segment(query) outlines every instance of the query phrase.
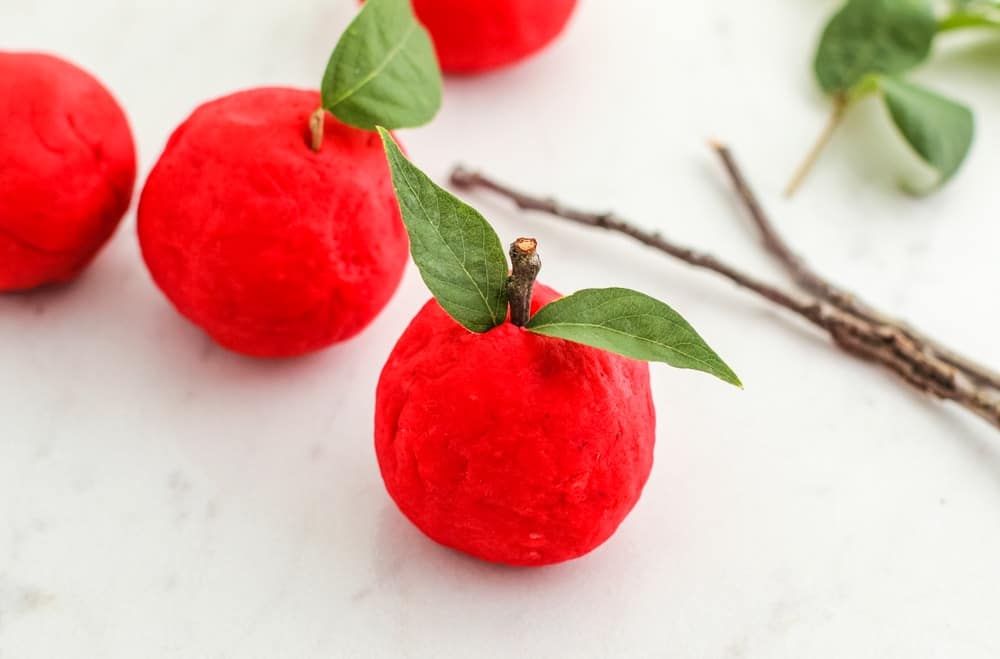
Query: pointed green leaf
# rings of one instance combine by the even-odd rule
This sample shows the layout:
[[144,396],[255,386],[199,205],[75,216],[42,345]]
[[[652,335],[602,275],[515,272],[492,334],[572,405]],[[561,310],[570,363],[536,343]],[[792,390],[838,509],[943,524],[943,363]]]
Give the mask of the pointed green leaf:
[[322,106],[343,122],[367,130],[373,130],[378,124],[392,129],[423,125],[433,118],[441,105],[442,81],[432,42],[426,30],[416,19],[409,0],[367,0],[354,20],[342,36],[330,58],[322,83]]
[[912,68],[927,58],[937,29],[937,22],[930,0],[848,0],[847,4],[827,23],[814,60],[814,71],[821,87],[829,94],[847,91],[869,73],[897,74]]
[[472,332],[485,332],[504,322],[507,314],[506,282],[509,271],[505,253],[498,237],[487,221],[475,210],[432,182],[426,175],[406,159],[389,133],[379,127],[392,174],[396,194],[410,239],[411,253],[423,279],[440,305],[452,318]]
[[957,172],[971,147],[974,131],[974,121],[972,113],[967,107],[912,83],[897,78],[885,77],[880,80],[880,86],[888,109],[893,121],[907,142],[925,162],[936,170],[940,176],[939,183],[945,182]]
[[639,292],[621,288],[585,289],[544,306],[529,321],[526,328],[532,332],[560,338],[617,353],[635,359],[664,362],[675,367],[702,371],[713,375],[726,382],[742,387],[739,378],[705,342],[688,322],[666,304]]

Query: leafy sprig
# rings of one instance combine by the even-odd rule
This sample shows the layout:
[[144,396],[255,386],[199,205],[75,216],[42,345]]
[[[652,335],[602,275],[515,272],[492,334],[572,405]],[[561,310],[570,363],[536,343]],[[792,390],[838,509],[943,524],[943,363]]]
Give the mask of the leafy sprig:
[[[508,303],[508,281],[509,265],[498,236],[481,214],[436,184],[405,157],[387,130],[379,127],[403,219],[410,237],[412,255],[423,279],[442,308],[457,322],[472,332],[487,332],[506,322]],[[636,359],[661,362],[680,368],[703,371],[731,384],[742,386],[737,376],[707,344],[690,324],[668,305],[637,291],[620,288],[583,290],[545,305],[525,323],[524,330],[599,348]]]
[[864,98],[875,95],[881,99],[894,126],[917,157],[936,172],[936,180],[932,186],[919,189],[913,184],[904,185],[909,191],[919,193],[929,192],[948,181],[958,172],[970,149],[974,133],[974,117],[967,106],[910,80],[906,76],[930,57],[936,36],[944,32],[968,28],[1000,28],[1000,3],[993,0],[954,0],[944,3],[927,0],[848,0],[830,20],[823,31],[812,65],[818,84],[832,100],[831,119],[817,143],[793,177],[785,192],[792,195],[809,172],[846,112]]

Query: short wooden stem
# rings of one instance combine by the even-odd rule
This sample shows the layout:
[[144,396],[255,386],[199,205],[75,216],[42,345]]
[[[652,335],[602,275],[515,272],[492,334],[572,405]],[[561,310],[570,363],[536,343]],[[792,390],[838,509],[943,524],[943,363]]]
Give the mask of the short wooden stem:
[[325,109],[321,107],[315,110],[310,116],[309,121],[309,126],[311,137],[311,147],[314,152],[319,152],[322,147],[324,136]]
[[520,237],[511,244],[510,251],[512,266],[512,273],[508,279],[507,288],[511,323],[519,327],[525,326],[530,318],[531,299],[533,286],[541,267],[541,260],[537,253],[537,239]]

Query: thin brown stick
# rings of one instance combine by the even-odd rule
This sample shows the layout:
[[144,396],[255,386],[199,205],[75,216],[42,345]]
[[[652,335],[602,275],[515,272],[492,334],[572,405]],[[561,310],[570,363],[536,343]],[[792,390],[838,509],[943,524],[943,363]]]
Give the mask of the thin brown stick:
[[[836,345],[854,356],[880,364],[897,374],[906,383],[918,390],[945,400],[950,400],[983,418],[1000,430],[1000,398],[958,368],[927,349],[898,327],[873,321],[821,298],[787,292],[743,272],[711,255],[669,241],[660,234],[643,230],[610,213],[590,213],[564,206],[553,199],[544,199],[525,194],[482,175],[459,167],[452,172],[451,181],[454,186],[467,189],[484,188],[510,199],[521,209],[539,211],[581,224],[605,229],[623,234],[696,267],[710,270],[786,309],[824,330]],[[730,154],[730,161],[734,171],[739,172]],[[751,195],[743,200],[756,201]]]
[[458,167],[451,173],[451,182],[457,188],[471,188],[478,187],[491,190],[513,201],[520,209],[543,212],[585,225],[602,228],[624,234],[694,266],[714,271],[742,287],[750,290],[778,305],[801,315],[809,316],[809,310],[817,306],[817,301],[811,298],[788,293],[738,270],[708,254],[668,241],[659,232],[648,232],[630,224],[611,213],[595,214],[569,208],[552,199],[542,199],[523,194],[484,176]]
[[792,250],[777,231],[762,207],[727,146],[714,141],[710,144],[721,160],[738,194],[760,234],[766,249],[784,268],[802,289],[846,311],[876,324],[894,327],[905,334],[914,343],[936,354],[940,359],[964,372],[974,381],[1000,390],[1000,374],[956,352],[899,320],[883,314],[852,293],[839,287],[812,270],[803,259]]
[[530,312],[532,293],[534,284],[542,265],[537,250],[538,242],[533,238],[521,237],[514,241],[510,247],[509,254],[512,265],[512,270],[507,282],[508,301],[510,312],[510,322],[517,327],[524,327],[530,319]]

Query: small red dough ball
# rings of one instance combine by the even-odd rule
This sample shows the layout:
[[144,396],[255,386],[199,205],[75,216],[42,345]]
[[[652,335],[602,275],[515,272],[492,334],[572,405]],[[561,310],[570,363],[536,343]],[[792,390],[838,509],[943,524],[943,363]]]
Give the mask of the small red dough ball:
[[441,67],[447,73],[477,73],[510,65],[542,49],[557,37],[566,25],[576,5],[577,0],[412,0],[415,13],[431,34]]
[[415,12],[432,36],[441,66],[444,71],[458,73],[474,73],[502,67],[516,62],[540,50],[556,38],[566,25],[576,5],[576,0],[483,0],[476,2],[468,0],[413,0]]
[[135,148],[126,117],[115,99],[94,77],[69,62],[45,54],[0,52],[0,292],[20,290],[72,280],[92,259],[111,236],[129,206],[135,178]]
[[179,311],[227,348],[256,357],[287,357],[312,352],[353,336],[375,318],[396,290],[407,260],[408,244],[379,135],[344,125],[327,113],[324,141],[318,153],[309,147],[308,117],[320,104],[319,92],[279,88],[261,88],[237,93],[202,105],[174,132],[143,190],[139,208],[139,239],[151,276]]
[[[386,488],[402,512],[432,540],[488,561],[523,566],[536,566],[564,561],[586,554],[609,538],[636,503],[652,467],[655,427],[647,364],[590,347],[531,333],[508,322],[484,334],[472,334],[453,321],[433,299],[423,307],[398,341],[381,374],[376,399],[375,447]],[[560,296],[551,289],[536,284],[532,311]]]

